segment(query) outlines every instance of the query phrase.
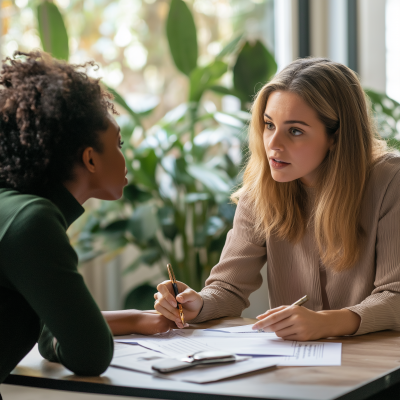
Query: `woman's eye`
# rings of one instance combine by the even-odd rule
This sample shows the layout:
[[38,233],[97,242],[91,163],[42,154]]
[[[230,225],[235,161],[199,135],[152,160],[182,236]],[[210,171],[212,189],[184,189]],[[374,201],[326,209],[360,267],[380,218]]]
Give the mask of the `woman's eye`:
[[120,148],[122,148],[122,146],[124,143],[125,142],[120,140],[119,145]]
[[290,133],[294,136],[299,136],[303,134],[303,132],[295,128],[291,128],[290,131]]
[[265,122],[266,127],[269,131],[270,130],[274,129],[274,125],[273,124],[269,122]]

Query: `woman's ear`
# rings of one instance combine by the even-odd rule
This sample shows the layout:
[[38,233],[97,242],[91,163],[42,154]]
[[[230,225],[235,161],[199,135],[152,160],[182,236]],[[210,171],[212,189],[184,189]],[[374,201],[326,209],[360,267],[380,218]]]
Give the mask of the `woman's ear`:
[[86,148],[85,148],[82,154],[82,161],[87,170],[92,173],[96,172],[96,167],[94,159],[94,150],[92,147],[88,147]]
[[330,142],[329,151],[333,151],[337,148],[336,147],[338,136],[338,129],[334,134],[330,136],[329,140]]

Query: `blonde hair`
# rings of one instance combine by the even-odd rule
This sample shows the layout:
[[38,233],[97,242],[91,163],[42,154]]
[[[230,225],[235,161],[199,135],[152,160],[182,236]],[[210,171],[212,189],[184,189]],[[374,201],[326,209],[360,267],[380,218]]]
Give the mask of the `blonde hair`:
[[263,144],[264,114],[269,95],[276,90],[294,92],[313,108],[326,128],[327,135],[335,139],[335,148],[329,152],[320,166],[316,186],[316,197],[313,214],[315,236],[322,264],[338,272],[353,267],[359,256],[359,243],[362,232],[359,220],[360,209],[365,187],[371,168],[376,160],[387,152],[385,143],[379,139],[371,115],[371,108],[355,73],[344,65],[325,59],[308,58],[294,61],[278,74],[258,92],[252,107],[252,117],[249,129],[249,158],[245,171],[241,188],[232,194],[231,198],[236,204],[241,196],[245,196],[245,200],[252,204],[257,217],[254,228],[256,232],[268,237],[272,234],[283,240],[298,242],[304,234],[307,223],[306,207],[307,201],[307,193],[299,180],[281,183],[272,178],[269,163]]

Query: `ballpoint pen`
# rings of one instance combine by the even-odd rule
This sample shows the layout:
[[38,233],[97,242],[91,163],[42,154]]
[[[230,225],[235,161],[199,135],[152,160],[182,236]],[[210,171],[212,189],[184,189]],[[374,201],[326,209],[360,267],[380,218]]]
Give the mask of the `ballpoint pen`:
[[[172,284],[173,289],[175,294],[175,298],[179,293],[175,277],[172,267],[171,263],[167,264],[167,268],[169,276],[169,278]],[[181,321],[183,325],[184,326],[185,326],[185,322],[184,317],[182,305],[177,301],[177,307],[179,311]]]
[[[308,301],[308,296],[306,295],[304,296],[292,304],[291,305],[291,306],[298,305],[296,306],[300,306],[302,305]],[[263,329],[259,329],[259,330],[256,331],[258,332],[264,332]]]
[[295,305],[300,306],[304,304],[304,303],[308,301],[308,297],[306,294],[305,296],[301,298],[295,302],[290,306],[293,306]]

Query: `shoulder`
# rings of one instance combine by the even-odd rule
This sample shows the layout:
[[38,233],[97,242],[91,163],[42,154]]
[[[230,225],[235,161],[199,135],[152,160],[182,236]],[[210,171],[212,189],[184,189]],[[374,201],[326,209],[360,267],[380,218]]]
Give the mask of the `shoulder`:
[[12,231],[20,236],[25,232],[30,232],[37,229],[44,230],[66,230],[66,223],[59,209],[49,200],[38,196],[23,194],[13,190],[0,190],[0,203],[2,206],[0,209],[0,241],[6,232]]
[[394,153],[388,153],[378,159],[373,166],[370,172],[369,178],[367,184],[367,188],[373,189],[374,192],[385,192],[394,179],[400,179],[400,156]]
[[370,172],[364,195],[364,205],[368,211],[374,213],[374,209],[381,216],[386,214],[388,210],[396,206],[400,197],[400,156],[393,153],[388,153],[377,160]]
[[400,155],[393,153],[388,153],[383,156],[377,159],[372,168],[370,174],[369,180],[376,181],[376,182],[380,181],[383,183],[389,182],[400,170]]

